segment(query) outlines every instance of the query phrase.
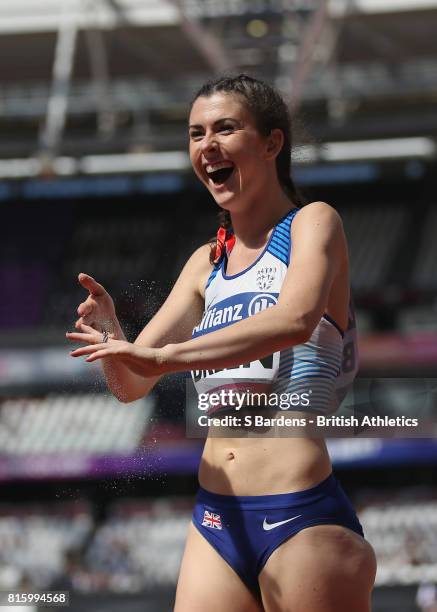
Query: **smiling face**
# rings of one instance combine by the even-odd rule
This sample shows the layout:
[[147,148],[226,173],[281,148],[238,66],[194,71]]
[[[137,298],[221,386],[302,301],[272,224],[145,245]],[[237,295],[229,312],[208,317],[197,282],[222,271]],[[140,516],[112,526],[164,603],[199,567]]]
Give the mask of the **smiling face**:
[[249,201],[251,196],[255,195],[266,182],[269,175],[268,163],[275,163],[268,151],[268,140],[258,132],[254,118],[242,100],[238,95],[223,93],[215,93],[210,96],[197,98],[192,107],[189,123],[190,148],[190,157],[193,168],[197,176],[206,186],[218,204],[225,209],[232,210],[236,204],[242,200]]

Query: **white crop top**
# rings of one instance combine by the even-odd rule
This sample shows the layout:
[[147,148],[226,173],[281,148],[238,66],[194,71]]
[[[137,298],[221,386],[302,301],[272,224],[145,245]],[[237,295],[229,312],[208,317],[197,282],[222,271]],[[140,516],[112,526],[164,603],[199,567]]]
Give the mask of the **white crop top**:
[[[307,402],[290,405],[287,409],[302,410],[310,412],[328,414],[335,411],[345,396],[356,375],[358,368],[357,339],[354,312],[350,303],[348,329],[344,334],[335,322],[325,313],[315,328],[309,340],[302,344],[288,347],[269,356],[235,367],[217,370],[204,370],[191,372],[197,393],[208,393],[224,388],[243,389],[257,391],[268,389],[272,392],[306,394]],[[227,253],[214,268],[207,282],[205,294],[205,310],[200,322],[193,330],[193,338],[218,330],[251,316],[276,304],[292,255],[291,234],[291,224],[299,209],[293,209],[276,225],[264,250],[253,264],[240,273],[230,276],[226,275]]]

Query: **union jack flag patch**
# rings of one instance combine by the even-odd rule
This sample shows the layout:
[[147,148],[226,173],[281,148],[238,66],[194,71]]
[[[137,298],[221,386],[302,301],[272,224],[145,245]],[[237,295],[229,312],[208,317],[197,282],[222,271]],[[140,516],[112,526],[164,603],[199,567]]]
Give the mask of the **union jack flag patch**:
[[202,524],[202,526],[205,526],[221,530],[222,526],[220,514],[210,512],[206,510],[205,509]]

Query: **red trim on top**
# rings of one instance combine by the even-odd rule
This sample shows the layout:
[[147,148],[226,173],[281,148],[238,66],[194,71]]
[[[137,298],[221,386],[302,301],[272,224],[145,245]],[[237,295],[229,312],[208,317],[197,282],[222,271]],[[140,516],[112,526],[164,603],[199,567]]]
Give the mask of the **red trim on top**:
[[216,246],[215,257],[213,263],[218,264],[223,256],[225,250],[229,254],[233,247],[235,243],[235,235],[233,234],[226,240],[227,231],[224,227],[220,227],[217,233],[216,242]]

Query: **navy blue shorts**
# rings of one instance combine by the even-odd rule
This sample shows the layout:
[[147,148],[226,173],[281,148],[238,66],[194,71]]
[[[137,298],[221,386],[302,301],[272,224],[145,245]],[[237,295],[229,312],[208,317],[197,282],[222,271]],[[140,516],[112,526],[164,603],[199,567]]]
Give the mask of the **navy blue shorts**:
[[363,536],[363,531],[352,505],[335,476],[331,474],[328,478],[312,488],[292,493],[257,496],[235,496],[215,494],[200,487],[197,496],[192,519],[195,526],[206,539],[236,572],[253,593],[259,594],[258,576],[272,552],[286,540],[306,527],[325,524],[332,524],[344,526]]

